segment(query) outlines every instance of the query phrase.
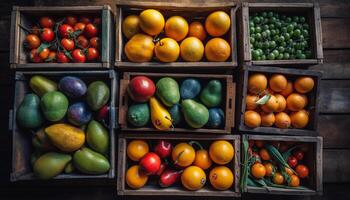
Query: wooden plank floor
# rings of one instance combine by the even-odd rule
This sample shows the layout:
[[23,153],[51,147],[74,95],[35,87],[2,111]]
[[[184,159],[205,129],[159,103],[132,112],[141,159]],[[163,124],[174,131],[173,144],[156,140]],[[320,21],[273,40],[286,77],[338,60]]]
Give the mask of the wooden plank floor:
[[[320,133],[324,138],[324,171],[324,195],[321,197],[303,197],[289,196],[289,197],[258,195],[244,195],[242,199],[330,199],[350,199],[350,192],[348,191],[350,187],[350,135],[347,130],[350,123],[350,1],[342,0],[319,0],[321,10],[325,63],[322,65],[310,67],[314,69],[324,70],[320,99],[321,103],[320,118]],[[75,1],[53,0],[6,0],[0,2],[0,31],[1,35],[0,40],[0,90],[1,94],[0,101],[1,110],[0,115],[0,154],[2,156],[0,164],[0,199],[54,199],[84,199],[88,200],[101,199],[140,199],[136,197],[117,197],[114,183],[106,183],[106,186],[90,186],[82,187],[80,183],[61,186],[56,186],[52,184],[9,184],[9,177],[11,165],[11,145],[10,134],[8,130],[8,111],[12,105],[13,97],[13,72],[9,68],[8,60],[9,54],[10,13],[13,5],[95,5],[110,4],[113,9],[116,2],[112,0],[81,0]],[[186,197],[175,197],[177,198],[165,197],[171,199],[193,199]],[[306,2],[299,0],[285,0],[285,2]],[[198,0],[202,3],[219,0]],[[277,0],[264,1],[265,2],[276,2]],[[185,3],[191,0],[180,0]],[[207,197],[201,199],[216,199]]]

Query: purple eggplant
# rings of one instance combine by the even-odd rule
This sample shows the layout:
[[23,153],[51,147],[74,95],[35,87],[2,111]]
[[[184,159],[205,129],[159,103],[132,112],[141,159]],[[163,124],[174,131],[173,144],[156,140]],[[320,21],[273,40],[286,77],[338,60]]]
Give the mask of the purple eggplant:
[[87,91],[87,87],[85,83],[79,78],[72,76],[66,76],[62,78],[59,83],[59,90],[63,92],[66,95],[71,98],[77,98],[81,97],[85,95]]
[[81,126],[87,123],[91,120],[92,114],[88,105],[84,102],[78,102],[73,104],[69,107],[67,115],[68,119],[68,121],[74,125]]

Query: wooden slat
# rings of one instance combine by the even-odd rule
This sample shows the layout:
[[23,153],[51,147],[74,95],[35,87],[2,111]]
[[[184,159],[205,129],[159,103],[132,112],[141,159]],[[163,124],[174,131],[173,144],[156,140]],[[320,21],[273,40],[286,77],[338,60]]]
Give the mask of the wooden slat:
[[323,165],[324,171],[323,169],[324,181],[325,182],[331,183],[350,182],[350,153],[350,149],[344,149],[340,150],[336,149],[325,149],[323,155],[323,160],[324,160]]
[[348,49],[329,49],[324,51],[325,63],[350,63],[350,50]]
[[309,68],[310,69],[323,71],[323,74],[322,79],[350,79],[350,63],[327,63],[329,62],[319,65],[315,65]]
[[321,11],[321,16],[324,17],[333,17],[337,18],[344,17],[350,17],[350,6],[349,2],[342,0],[319,0],[320,7]]
[[331,18],[323,18],[322,20],[323,48],[327,49],[328,48],[332,49],[341,48],[350,48],[350,36],[349,38],[350,32],[350,20],[346,18],[335,18],[337,19]]
[[350,115],[320,115],[318,125],[319,123],[319,135],[324,137],[324,148],[349,148],[350,140],[350,136],[348,127],[350,123]]
[[319,98],[320,102],[319,104],[320,108],[320,113],[350,113],[350,80],[322,80],[321,83],[321,90]]

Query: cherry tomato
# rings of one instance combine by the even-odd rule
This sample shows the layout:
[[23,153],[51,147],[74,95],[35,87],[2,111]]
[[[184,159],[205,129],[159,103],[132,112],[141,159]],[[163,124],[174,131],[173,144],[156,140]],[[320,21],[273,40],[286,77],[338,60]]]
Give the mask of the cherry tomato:
[[30,49],[35,49],[39,47],[41,43],[41,42],[38,36],[34,34],[28,34],[26,37],[25,42],[26,46]]
[[78,21],[76,16],[75,16],[69,15],[71,16],[66,16],[65,21],[65,23],[73,27]]
[[80,18],[80,22],[85,23],[83,24],[87,24],[91,23],[91,19],[85,16],[81,16]]
[[97,26],[101,24],[102,21],[101,18],[97,17],[93,19],[93,24],[97,25]]
[[298,165],[295,170],[297,174],[300,178],[304,178],[308,177],[309,172],[308,168],[304,165]]
[[299,160],[303,160],[304,156],[304,152],[300,151],[302,150],[298,150],[293,152],[294,157],[298,158],[297,159],[297,160],[301,161]]
[[58,52],[60,53],[57,53],[57,62],[62,63],[68,63],[69,62],[69,58],[62,52]]
[[84,63],[86,59],[86,57],[81,49],[76,49],[74,50],[73,50],[72,54],[73,62],[78,63]]
[[296,166],[297,166],[298,162],[298,161],[294,156],[290,156],[288,159],[288,165],[293,168]]
[[74,31],[74,29],[72,28],[73,27],[67,24],[63,24],[59,26],[59,35],[64,38],[68,38],[71,32],[72,34]]
[[81,22],[77,22],[79,23],[76,23],[74,27],[74,31],[82,30],[81,31],[83,32],[85,28],[86,25],[83,23]]
[[153,175],[157,173],[160,168],[161,164],[161,162],[160,157],[156,154],[152,152],[148,152],[142,157],[139,163],[140,167],[141,167],[141,171],[142,171],[147,175]]
[[38,36],[40,36],[40,28],[38,26],[34,25],[31,30],[32,33]]
[[61,44],[63,48],[69,51],[73,50],[75,45],[74,46],[74,41],[70,39],[66,38],[64,38],[61,40]]
[[54,31],[53,33],[52,29],[48,28],[44,28],[42,31],[40,36],[42,41],[47,42],[51,42],[54,38]]
[[30,52],[30,60],[35,63],[41,63],[42,61],[42,60],[37,52],[37,49],[32,49]]
[[55,22],[54,21],[53,19],[47,16],[43,16],[45,17],[41,17],[39,21],[40,26],[43,28],[51,28],[53,27]]
[[49,55],[50,51],[48,48],[43,49],[39,54],[39,57],[43,60],[47,59]]
[[90,37],[89,43],[90,41],[90,46],[98,49],[99,47],[100,49],[100,38],[98,37],[92,37],[91,39]]
[[97,49],[92,47],[90,47],[89,49],[88,47],[87,54],[87,60],[90,61],[94,61],[98,59],[99,57],[99,53]]
[[85,36],[81,35],[79,37],[78,35],[77,42],[79,44],[77,44],[79,48],[87,48],[89,44],[89,43]]
[[56,54],[57,56],[56,51],[50,51],[47,59],[45,60],[48,62],[55,62],[56,60]]
[[90,38],[94,37],[98,35],[98,28],[94,25],[90,23],[91,24],[87,24],[85,28],[84,33],[86,36],[86,37]]

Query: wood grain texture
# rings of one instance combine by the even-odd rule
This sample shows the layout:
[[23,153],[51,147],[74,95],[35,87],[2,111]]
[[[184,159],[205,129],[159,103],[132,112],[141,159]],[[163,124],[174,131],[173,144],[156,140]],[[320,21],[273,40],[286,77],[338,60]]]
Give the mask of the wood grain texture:
[[324,148],[334,148],[338,149],[343,148],[349,148],[350,140],[350,136],[348,126],[349,128],[350,120],[350,115],[346,114],[344,115],[320,115],[318,125],[319,123],[319,135],[324,137]]
[[[350,32],[350,20],[346,18],[323,18],[322,21],[323,42],[323,48],[328,49],[346,48],[350,48],[350,36],[349,38]],[[329,31],[331,30],[337,30],[335,31]]]
[[350,149],[326,149],[323,154],[324,156],[323,172],[324,176],[324,181],[330,183],[349,182],[350,180],[350,158],[349,160],[350,154]]
[[348,1],[346,0],[319,0],[320,8],[322,17],[333,18],[349,18],[350,16],[350,5]]
[[322,80],[321,83],[321,88],[322,88],[320,93],[319,100],[320,113],[343,114],[350,113],[350,80]]

